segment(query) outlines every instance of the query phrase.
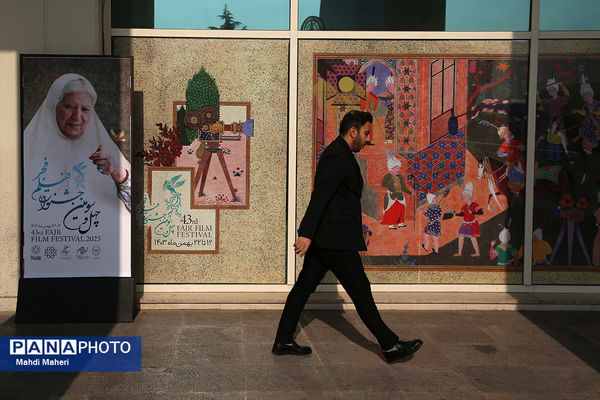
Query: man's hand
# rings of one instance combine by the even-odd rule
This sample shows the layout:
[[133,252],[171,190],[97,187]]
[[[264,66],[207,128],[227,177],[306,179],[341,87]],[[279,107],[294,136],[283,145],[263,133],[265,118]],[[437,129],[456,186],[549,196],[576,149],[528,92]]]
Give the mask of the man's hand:
[[299,236],[293,245],[295,253],[296,253],[301,256],[301,257],[305,255],[311,243],[311,239],[309,239],[305,237]]

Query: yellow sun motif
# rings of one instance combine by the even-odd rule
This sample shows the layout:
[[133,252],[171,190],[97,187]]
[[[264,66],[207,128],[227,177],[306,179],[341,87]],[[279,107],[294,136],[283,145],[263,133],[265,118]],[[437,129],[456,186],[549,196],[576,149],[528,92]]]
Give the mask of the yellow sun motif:
[[338,87],[341,92],[346,93],[351,92],[354,88],[355,84],[354,80],[350,77],[349,76],[345,76],[340,79],[338,83]]

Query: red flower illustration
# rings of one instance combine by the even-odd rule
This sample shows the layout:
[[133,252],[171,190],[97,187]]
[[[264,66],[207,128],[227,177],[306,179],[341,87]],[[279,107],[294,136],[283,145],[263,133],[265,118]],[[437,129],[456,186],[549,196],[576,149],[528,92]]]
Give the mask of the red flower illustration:
[[156,123],[160,131],[156,136],[150,139],[150,148],[143,151],[142,156],[146,165],[161,166],[171,166],[174,164],[174,160],[181,155],[183,145],[181,144],[180,133],[177,126],[169,128],[161,123]]

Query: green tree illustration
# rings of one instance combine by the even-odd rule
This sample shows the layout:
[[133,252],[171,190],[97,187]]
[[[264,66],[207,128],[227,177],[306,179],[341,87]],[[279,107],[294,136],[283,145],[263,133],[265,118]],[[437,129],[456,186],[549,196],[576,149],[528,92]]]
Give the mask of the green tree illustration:
[[[209,105],[214,107],[218,112],[220,109],[220,97],[218,88],[214,79],[206,71],[203,66],[200,71],[197,73],[188,81],[188,85],[186,91],[186,111],[199,110],[203,107]],[[190,130],[186,127],[185,130],[185,141],[189,140],[190,144],[197,136],[197,132]]]
[[230,30],[234,30],[240,27],[242,28],[239,29],[246,30],[247,26],[242,24],[241,22],[235,20],[230,10],[228,10],[226,3],[224,6],[223,13],[217,17],[223,20],[223,24],[219,27],[211,26],[207,27],[210,29]]

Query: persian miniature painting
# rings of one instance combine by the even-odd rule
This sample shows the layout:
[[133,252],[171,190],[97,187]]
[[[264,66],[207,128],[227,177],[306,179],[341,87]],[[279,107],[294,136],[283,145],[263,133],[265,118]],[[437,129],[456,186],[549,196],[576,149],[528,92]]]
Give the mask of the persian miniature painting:
[[538,67],[536,126],[535,190],[533,232],[533,259],[534,271],[597,271],[600,264],[600,172],[600,158],[597,153],[600,130],[600,102],[598,98],[600,75],[600,59],[591,55],[574,55],[540,55]]
[[513,56],[420,56],[351,54],[317,54],[314,58],[314,89],[313,130],[315,167],[322,151],[336,137],[341,119],[350,110],[369,111],[373,116],[372,130],[366,146],[356,156],[365,184],[362,200],[363,229],[367,250],[363,255],[365,268],[375,270],[399,270],[425,268],[462,269],[481,271],[517,271],[522,269],[527,97],[527,59]]

